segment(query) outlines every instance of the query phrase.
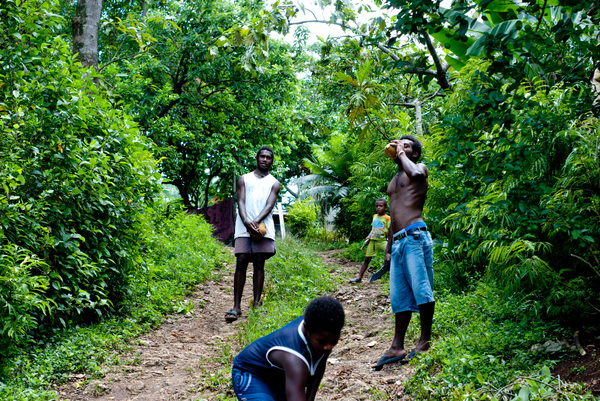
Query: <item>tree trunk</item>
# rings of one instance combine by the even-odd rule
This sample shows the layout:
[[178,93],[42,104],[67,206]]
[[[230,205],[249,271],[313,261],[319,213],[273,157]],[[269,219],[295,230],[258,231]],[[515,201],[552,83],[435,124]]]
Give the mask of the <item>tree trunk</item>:
[[415,106],[415,110],[416,128],[416,133],[419,137],[423,135],[422,120],[422,107],[421,103],[418,99],[414,102]]
[[142,16],[145,18],[147,16],[147,12],[148,6],[146,1],[145,0],[141,0],[140,2],[142,11]]
[[72,23],[73,39],[73,52],[84,67],[91,67],[98,68],[98,44],[99,26],[103,0],[78,0]]

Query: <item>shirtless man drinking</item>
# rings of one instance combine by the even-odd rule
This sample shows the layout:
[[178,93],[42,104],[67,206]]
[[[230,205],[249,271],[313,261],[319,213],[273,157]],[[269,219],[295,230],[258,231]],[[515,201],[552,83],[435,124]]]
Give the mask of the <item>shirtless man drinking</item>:
[[[426,351],[430,348],[431,330],[435,304],[432,291],[433,285],[433,253],[432,240],[422,217],[422,213],[428,189],[428,170],[424,163],[417,163],[422,151],[420,142],[411,136],[405,136],[391,142],[396,144],[396,155],[392,158],[398,166],[398,172],[388,185],[388,191],[391,221],[386,252],[386,262],[391,260],[390,285],[390,293],[392,310],[395,315],[395,333],[391,346],[373,367],[378,371],[386,364],[396,362],[406,363],[417,354]],[[408,353],[404,344],[406,332],[413,312],[419,312],[421,317],[421,334],[420,339],[414,350]]]

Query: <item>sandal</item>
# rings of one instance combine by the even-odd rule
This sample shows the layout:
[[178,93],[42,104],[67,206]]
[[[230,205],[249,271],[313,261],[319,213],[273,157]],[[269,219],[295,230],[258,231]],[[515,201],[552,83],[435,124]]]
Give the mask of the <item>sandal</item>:
[[235,321],[241,316],[241,312],[238,311],[234,309],[231,309],[225,313],[225,319],[227,322],[231,322]]

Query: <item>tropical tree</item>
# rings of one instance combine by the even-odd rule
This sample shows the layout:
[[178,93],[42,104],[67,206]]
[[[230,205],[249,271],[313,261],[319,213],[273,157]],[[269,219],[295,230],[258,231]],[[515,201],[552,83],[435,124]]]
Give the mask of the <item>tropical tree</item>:
[[461,282],[461,277],[481,275],[506,289],[507,293],[534,294],[547,308],[548,313],[574,318],[598,308],[598,294],[588,284],[597,282],[598,236],[598,214],[565,195],[577,192],[584,203],[595,205],[596,185],[579,176],[583,164],[589,165],[588,177],[597,177],[598,171],[588,155],[597,154],[597,120],[590,114],[592,99],[585,88],[597,56],[595,48],[598,28],[586,5],[554,2],[462,2],[449,11],[428,2],[393,1],[388,4],[399,9],[396,27],[406,34],[425,30],[441,42],[451,54],[446,59],[460,72],[452,94],[444,105],[443,120],[432,128],[431,144],[435,150],[432,174],[433,191],[428,203],[428,210],[440,235],[449,243],[445,254],[451,276]]
[[283,43],[271,42],[259,68],[248,66],[248,47],[229,43],[225,32],[251,23],[251,17],[258,11],[252,3],[245,4],[208,0],[198,0],[179,7],[179,3],[168,4],[158,9],[149,7],[145,33],[157,41],[148,51],[134,59],[114,63],[106,69],[111,86],[127,109],[141,125],[146,133],[157,145],[157,155],[165,181],[177,186],[186,207],[196,207],[207,205],[211,199],[231,196],[235,175],[243,172],[251,165],[258,147],[267,144],[275,148],[278,161],[289,167],[281,169],[287,178],[289,170],[297,171],[298,149],[306,153],[308,148],[300,143],[306,139],[299,129],[298,116],[293,107],[297,95],[296,78],[289,52],[289,46]]

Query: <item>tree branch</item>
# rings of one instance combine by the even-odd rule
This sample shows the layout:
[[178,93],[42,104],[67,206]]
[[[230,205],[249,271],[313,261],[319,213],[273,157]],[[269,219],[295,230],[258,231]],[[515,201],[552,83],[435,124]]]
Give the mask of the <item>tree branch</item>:
[[538,23],[535,30],[536,32],[539,30],[541,23],[542,22],[545,11],[547,4],[547,0],[544,0],[544,2],[543,6],[540,11],[540,17],[538,21]]
[[436,67],[436,75],[438,84],[443,90],[452,89],[448,80],[446,73],[449,67],[448,63],[447,65],[442,65],[440,59],[428,33],[422,30],[421,29],[421,34],[426,43],[427,48],[433,60]]
[[139,52],[135,54],[118,58],[114,58],[110,61],[106,63],[100,68],[99,72],[101,72],[108,66],[113,63],[123,60],[133,58],[135,58],[143,54],[148,53],[148,50],[140,52]]
[[366,108],[365,109],[365,114],[370,123],[375,126],[375,127],[382,135],[386,140],[391,141],[391,140],[386,133],[382,130],[380,128],[377,124],[373,122]]
[[351,29],[349,26],[343,23],[337,22],[333,22],[325,20],[313,19],[315,20],[309,20],[294,22],[289,22],[289,25],[298,25],[308,23],[321,23],[329,25],[336,25],[341,27],[345,29]]
[[[410,72],[412,72],[425,75],[430,75],[437,76],[439,72],[429,69],[422,69],[414,67],[403,67],[406,69]],[[388,48],[380,43],[378,43],[377,46],[380,50],[387,54],[395,61],[401,61],[399,57],[395,54]]]

